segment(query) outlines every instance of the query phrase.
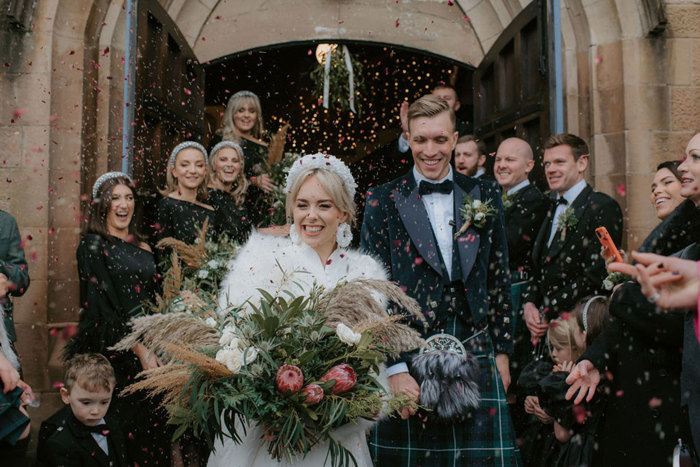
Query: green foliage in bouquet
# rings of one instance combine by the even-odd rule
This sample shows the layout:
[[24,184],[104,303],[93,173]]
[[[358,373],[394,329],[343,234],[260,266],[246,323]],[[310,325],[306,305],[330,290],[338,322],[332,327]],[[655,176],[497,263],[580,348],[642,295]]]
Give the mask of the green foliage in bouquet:
[[[170,423],[178,425],[175,438],[189,429],[213,448],[215,439],[229,436],[240,442],[240,429],[257,425],[263,429],[268,452],[273,458],[282,460],[305,454],[319,443],[328,443],[327,459],[334,467],[357,464],[351,452],[333,437],[333,431],[343,425],[363,419],[374,420],[380,413],[415,404],[406,397],[390,398],[376,378],[386,355],[413,349],[423,344],[417,332],[397,322],[399,316],[389,315],[371,294],[378,293],[407,309],[418,319],[424,320],[415,302],[404,294],[398,286],[387,281],[359,280],[339,283],[331,292],[314,287],[309,293],[296,295],[287,291],[276,296],[258,289],[261,298],[243,308],[230,309],[215,327],[207,326],[203,320],[184,313],[140,317],[132,321],[133,333],[118,345],[125,347],[138,342],[169,355],[167,366],[143,372],[144,379],[130,386],[131,391],[143,390],[161,398],[170,415]],[[166,328],[170,319],[178,319],[171,333],[152,330]]]
[[[329,75],[329,99],[332,105],[344,111],[350,111],[350,105],[349,72],[346,65],[344,55],[340,47],[332,51]],[[310,75],[313,85],[313,94],[322,99],[324,90],[325,62],[313,66]],[[350,54],[350,60],[352,65],[354,80],[354,97],[362,95],[364,91],[363,65],[354,55]],[[361,113],[360,104],[360,99],[354,98],[354,104],[358,117]]]

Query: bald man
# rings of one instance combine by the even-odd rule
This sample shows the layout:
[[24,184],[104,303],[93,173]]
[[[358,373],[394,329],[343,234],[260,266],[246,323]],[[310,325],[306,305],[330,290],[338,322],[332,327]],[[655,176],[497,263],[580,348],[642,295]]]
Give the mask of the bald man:
[[[548,205],[547,199],[537,187],[529,181],[528,177],[535,164],[531,147],[526,141],[518,138],[508,138],[499,145],[495,157],[494,173],[496,180],[503,190],[505,227],[509,254],[509,267],[511,272],[512,290],[512,302],[516,316],[514,333],[515,347],[511,363],[511,371],[516,381],[522,367],[529,359],[532,347],[530,343],[530,335],[522,315],[522,297],[527,288],[527,281],[532,277],[533,259],[531,255],[534,241],[547,213]],[[516,431],[520,434],[522,414],[514,408],[513,415]]]

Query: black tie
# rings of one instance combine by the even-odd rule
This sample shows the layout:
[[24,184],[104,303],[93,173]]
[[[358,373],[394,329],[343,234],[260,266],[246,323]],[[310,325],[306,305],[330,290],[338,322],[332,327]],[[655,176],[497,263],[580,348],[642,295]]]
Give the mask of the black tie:
[[437,192],[445,194],[450,194],[453,189],[453,182],[449,179],[439,183],[432,183],[424,181],[421,181],[419,187],[419,195],[426,195],[431,194]]
[[565,198],[561,197],[556,201],[555,205],[556,203],[557,207],[559,204],[568,205],[568,201]]
[[109,434],[109,429],[107,424],[97,424],[99,425],[92,426],[88,426],[86,425],[85,427],[89,432],[98,434],[105,435]]

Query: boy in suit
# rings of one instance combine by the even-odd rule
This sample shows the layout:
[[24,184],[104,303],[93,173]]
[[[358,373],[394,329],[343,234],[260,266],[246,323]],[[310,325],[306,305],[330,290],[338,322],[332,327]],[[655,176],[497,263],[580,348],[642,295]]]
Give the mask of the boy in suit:
[[64,385],[60,390],[62,401],[67,405],[41,424],[37,454],[38,464],[42,466],[72,466],[121,467],[127,465],[123,438],[118,422],[107,414],[116,381],[113,368],[105,357],[99,354],[79,354],[67,362]]

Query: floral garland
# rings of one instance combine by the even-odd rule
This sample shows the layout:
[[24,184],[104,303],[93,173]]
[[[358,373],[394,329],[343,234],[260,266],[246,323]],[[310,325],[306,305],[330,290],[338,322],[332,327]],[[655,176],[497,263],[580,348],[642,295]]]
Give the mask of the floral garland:
[[[350,77],[350,73],[343,53],[336,49],[336,53],[329,51],[331,55],[331,60],[328,78],[328,93],[337,107],[344,111],[351,111],[353,107],[359,117],[361,111],[359,99],[355,99],[352,106],[349,98],[351,89],[349,81]],[[348,54],[353,72],[353,97],[363,95],[365,86],[364,81],[362,77],[363,67],[362,63],[351,54]],[[321,63],[314,66],[310,73],[310,77],[313,84],[313,91],[314,95],[323,96],[325,83],[325,63]]]

